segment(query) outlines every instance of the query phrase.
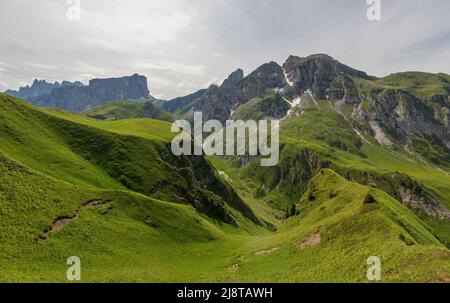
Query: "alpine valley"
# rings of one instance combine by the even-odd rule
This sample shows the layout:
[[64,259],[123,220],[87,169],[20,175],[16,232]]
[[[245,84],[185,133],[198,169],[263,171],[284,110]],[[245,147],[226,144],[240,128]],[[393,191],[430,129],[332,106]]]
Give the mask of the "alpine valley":
[[[0,282],[66,282],[67,257],[80,257],[82,282],[367,282],[368,259],[375,255],[381,262],[381,282],[450,282],[450,75],[418,72],[398,73],[379,78],[351,68],[324,54],[305,57],[290,56],[281,66],[275,62],[266,63],[247,75],[240,69],[234,72],[219,86],[213,85],[190,95],[167,101],[157,100],[150,96],[146,78],[136,74],[130,77],[92,80],[88,86],[78,82],[49,83],[37,80],[30,86],[0,95]],[[171,151],[171,122],[180,119],[192,120],[193,112],[202,112],[203,119],[246,120],[276,119],[281,121],[279,164],[273,167],[261,167],[259,157],[239,156],[230,157],[174,156]]]

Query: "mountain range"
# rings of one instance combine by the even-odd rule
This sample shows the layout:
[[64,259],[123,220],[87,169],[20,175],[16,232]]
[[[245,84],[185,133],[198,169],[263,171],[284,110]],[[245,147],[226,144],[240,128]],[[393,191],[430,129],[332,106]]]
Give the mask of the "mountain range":
[[37,106],[60,108],[75,112],[82,112],[107,102],[125,100],[130,100],[147,101],[153,99],[148,88],[146,76],[134,75],[120,78],[98,79],[92,79],[87,86],[78,81],[74,82],[65,81],[61,82],[49,83],[44,80],[35,80],[31,86],[22,87],[18,91],[8,90],[4,93],[28,101]]
[[[78,256],[82,263],[83,281],[116,282],[367,282],[368,258],[375,256],[381,260],[381,282],[450,282],[450,75],[418,72],[398,73],[379,78],[347,66],[324,54],[305,57],[290,56],[283,65],[270,61],[247,75],[239,68],[220,85],[213,85],[190,95],[167,101],[132,101],[146,90],[139,85],[141,93],[124,95],[122,79],[100,87],[91,81],[88,90],[97,92],[46,104],[32,101],[37,96],[48,96],[40,100],[50,100],[66,87],[76,91],[87,86],[64,83],[50,88],[47,82],[36,83],[33,90],[21,89],[22,98],[0,93],[0,268],[0,281],[64,281],[67,256]],[[279,164],[273,167],[261,167],[259,156],[173,156],[170,147],[173,134],[169,122],[179,119],[191,120],[194,111],[201,111],[205,119],[256,119],[277,119],[281,120]],[[92,96],[114,102],[93,103]]]
[[244,78],[242,70],[237,70],[228,77],[221,86],[213,85],[192,95],[172,100],[162,105],[163,109],[190,118],[194,111],[201,111],[205,119],[217,119],[223,122],[231,117],[260,118],[264,117],[281,119],[294,115],[298,115],[301,110],[309,107],[318,100],[327,100],[330,108],[340,114],[352,127],[361,140],[375,139],[378,144],[402,149],[419,157],[428,158],[432,163],[447,165],[450,151],[450,132],[449,128],[450,114],[450,76],[445,74],[430,74],[418,72],[396,73],[383,78],[374,77],[349,67],[326,55],[320,54],[302,58],[291,55],[282,66],[272,62],[263,65]]

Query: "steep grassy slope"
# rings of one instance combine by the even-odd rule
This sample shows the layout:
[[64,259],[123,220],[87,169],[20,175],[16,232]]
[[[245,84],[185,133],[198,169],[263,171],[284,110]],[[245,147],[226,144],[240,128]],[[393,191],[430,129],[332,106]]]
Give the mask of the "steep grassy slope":
[[[450,253],[433,235],[423,223],[405,207],[381,191],[347,181],[330,170],[322,170],[309,183],[307,192],[296,206],[300,214],[292,217],[281,227],[278,233],[256,239],[248,244],[236,259],[236,266],[239,270],[236,276],[243,280],[264,281],[276,280],[289,282],[314,281],[330,282],[335,281],[366,281],[367,260],[371,255],[380,258],[382,267],[382,281],[444,281],[448,278]],[[254,272],[253,268],[258,268],[258,274]]]
[[[362,184],[379,188],[410,207],[431,225],[435,227],[435,232],[443,243],[450,244],[450,222],[449,218],[450,200],[450,174],[432,164],[423,162],[402,150],[398,150],[382,147],[371,137],[361,135],[344,117],[326,101],[319,101],[317,106],[311,106],[303,110],[303,114],[289,119],[284,122],[281,138],[280,162],[276,167],[270,168],[259,167],[257,159],[244,166],[237,158],[232,161],[237,167],[223,170],[228,174],[237,175],[255,197],[282,211],[288,210],[305,193],[309,181],[321,168],[331,168],[348,179]],[[408,199],[409,195],[414,199]]]
[[[222,243],[226,237],[223,231],[189,207],[160,201],[126,191],[106,191],[91,190],[51,178],[4,156],[0,156],[0,225],[1,229],[0,264],[0,281],[65,281],[66,259],[70,256],[78,256],[82,261],[82,281],[182,281],[198,275],[200,279],[203,275],[207,276],[222,264],[224,260],[217,257],[233,247],[233,242]],[[59,220],[65,218],[72,218],[63,226],[57,227]],[[91,203],[87,201],[99,201],[99,204]]]
[[[167,201],[194,205],[195,208],[221,221],[237,225],[233,209],[259,224],[256,217],[227,184],[219,179],[207,161],[202,157],[174,157],[170,151],[169,131],[171,125],[153,121],[147,124],[166,131],[146,138],[109,131],[113,129],[120,129],[123,122],[106,122],[102,129],[93,126],[102,124],[93,120],[80,118],[77,123],[62,119],[64,112],[58,111],[59,116],[47,114],[9,97],[2,96],[2,117],[0,126],[4,130],[0,139],[2,151],[29,166],[53,177],[69,182],[104,188],[127,189]],[[128,131],[132,131],[132,122],[124,126]],[[85,125],[79,123],[83,121],[90,121]],[[149,128],[149,133],[154,130]]]
[[450,76],[445,74],[434,74],[419,72],[406,72],[402,73],[396,73],[380,79],[374,82],[375,85],[379,87],[402,90],[410,92],[417,97],[426,100],[431,100],[433,96],[447,96],[450,90]]
[[[64,281],[67,257],[74,254],[83,260],[84,278],[90,281],[180,281],[197,276],[208,275],[226,260],[216,257],[233,248],[233,241],[221,244],[229,235],[266,232],[252,212],[225,182],[221,180],[203,157],[174,159],[165,149],[171,137],[170,125],[152,120],[131,120],[128,124],[123,121],[102,122],[54,110],[39,110],[11,97],[0,95],[1,116],[0,123],[0,210],[1,240],[0,255],[1,281]],[[125,134],[134,130],[134,124],[137,135],[133,136]],[[150,198],[146,195],[165,200]]]

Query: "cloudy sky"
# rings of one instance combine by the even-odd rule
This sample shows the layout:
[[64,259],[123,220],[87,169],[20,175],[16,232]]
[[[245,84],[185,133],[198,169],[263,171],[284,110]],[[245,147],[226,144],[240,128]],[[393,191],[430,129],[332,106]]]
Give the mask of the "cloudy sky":
[[29,84],[35,78],[51,81],[78,80],[85,82],[94,77],[115,77],[139,73],[148,76],[151,94],[166,99],[186,94],[220,81],[237,68],[242,68],[247,74],[263,63],[273,60],[281,64],[291,54],[305,56],[315,53],[326,53],[346,64],[374,75],[381,76],[398,71],[415,70],[450,73],[450,0],[382,0],[382,21],[369,22],[366,16],[368,6],[365,0],[135,0],[81,0],[81,21],[71,21],[67,18],[68,0],[0,0],[0,91]]

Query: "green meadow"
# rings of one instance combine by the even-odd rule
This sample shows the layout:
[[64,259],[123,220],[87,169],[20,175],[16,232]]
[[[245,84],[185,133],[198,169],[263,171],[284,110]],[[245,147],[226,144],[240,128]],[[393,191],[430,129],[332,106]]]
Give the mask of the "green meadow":
[[145,118],[121,119],[120,114],[100,120],[53,109],[41,109],[0,93],[0,282],[66,282],[67,258],[75,255],[81,259],[81,282],[367,282],[368,257],[377,256],[382,262],[381,282],[448,282],[450,278],[450,223],[412,210],[400,202],[393,186],[399,182],[412,182],[450,208],[450,178],[448,171],[433,164],[421,162],[402,151],[390,150],[378,145],[371,138],[360,138],[343,117],[322,101],[319,106],[306,109],[303,115],[285,121],[282,128],[280,165],[272,168],[257,167],[257,160],[244,167],[236,165],[237,159],[212,157],[178,158],[170,154],[171,123]]

